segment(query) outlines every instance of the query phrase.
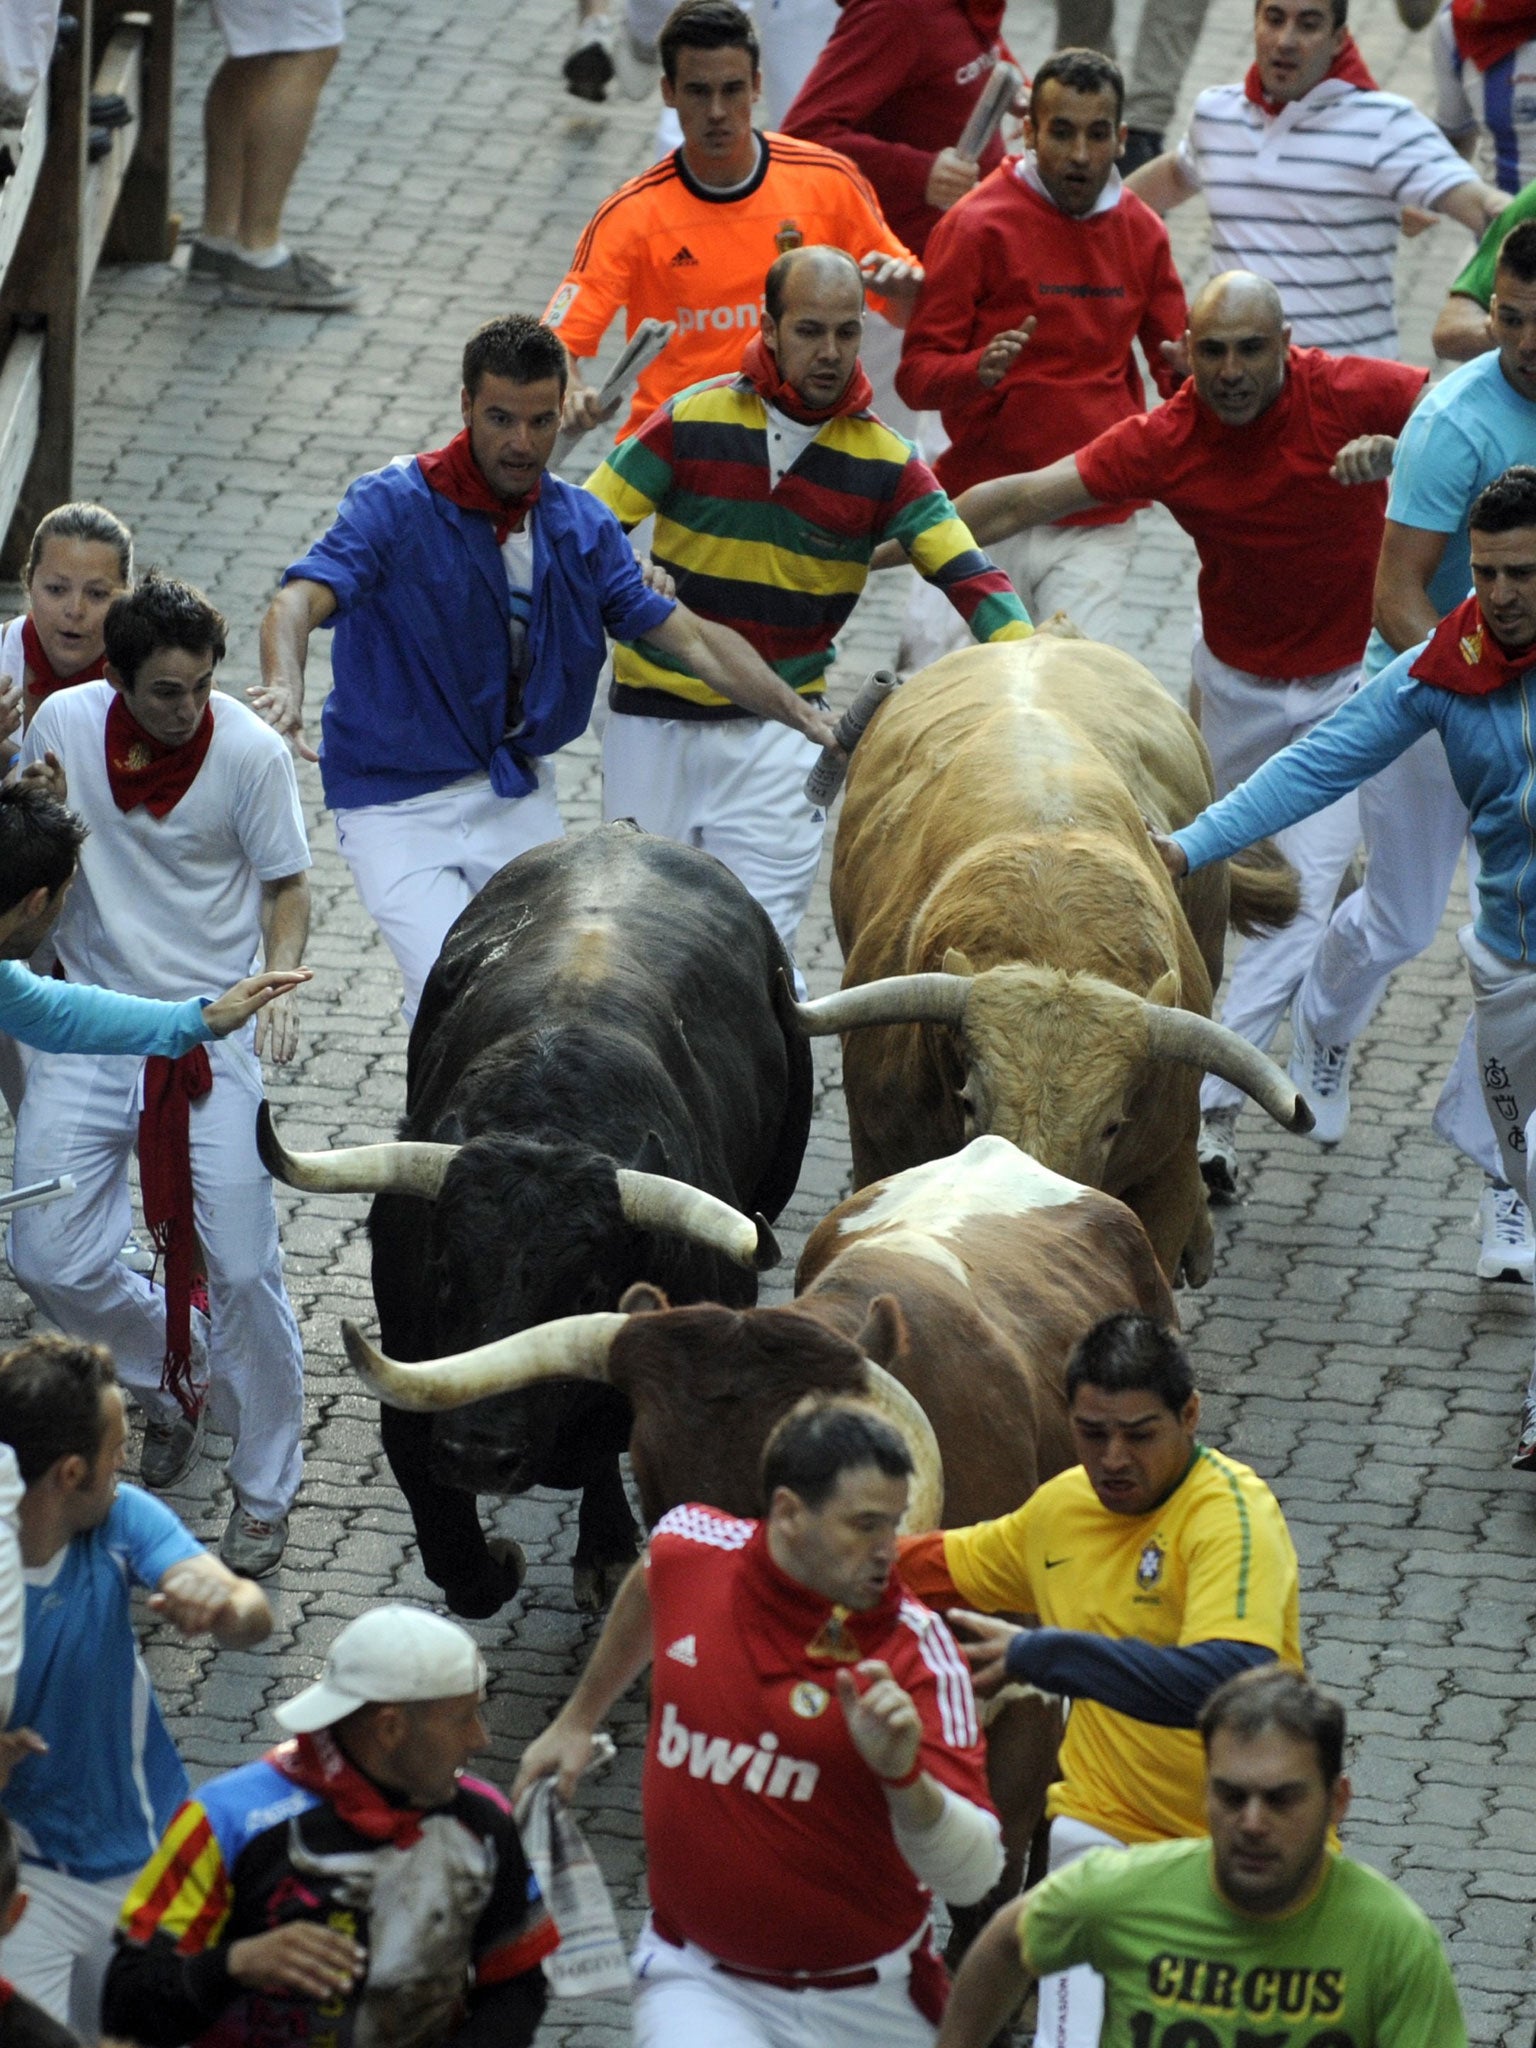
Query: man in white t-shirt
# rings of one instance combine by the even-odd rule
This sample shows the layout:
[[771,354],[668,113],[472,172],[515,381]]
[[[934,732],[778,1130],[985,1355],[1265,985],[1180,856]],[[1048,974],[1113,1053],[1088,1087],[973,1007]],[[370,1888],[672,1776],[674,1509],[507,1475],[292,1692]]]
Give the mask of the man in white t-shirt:
[[[20,1182],[68,1172],[78,1185],[75,1198],[17,1214],[9,1241],[13,1271],[41,1310],[64,1330],[108,1345],[147,1422],[139,1478],[154,1489],[173,1486],[198,1456],[204,1408],[234,1441],[228,1471],[236,1495],[220,1554],[233,1569],[258,1578],[278,1565],[301,1472],[302,1344],[283,1282],[271,1183],[255,1152],[255,1116],[263,1091],[259,1052],[285,1063],[297,1048],[296,996],[274,1001],[254,1026],[174,1061],[115,1055],[38,1055],[17,1126],[15,1172]],[[247,975],[261,952],[269,969],[298,965],[308,929],[310,857],[292,761],[282,740],[242,703],[212,690],[214,668],[225,652],[225,621],[196,590],[153,575],[112,605],[105,626],[108,679],[56,694],[41,708],[26,737],[25,760],[56,762],[70,802],[89,828],[73,890],[53,933],[68,978],[143,996],[180,1000]],[[165,1288],[153,1287],[116,1257],[130,1224],[128,1165],[137,1140],[145,1211],[165,1260]],[[189,1308],[195,1240],[206,1254],[207,1318]],[[206,1376],[193,1370],[196,1338],[206,1340]]]
[[1479,236],[1508,198],[1476,177],[1433,122],[1403,97],[1377,90],[1346,26],[1347,0],[1259,0],[1255,12],[1255,62],[1242,82],[1210,88],[1198,95],[1181,147],[1152,160],[1127,181],[1131,190],[1162,215],[1203,189],[1211,215],[1213,273],[1242,268],[1276,284],[1296,346],[1317,346],[1331,353],[1398,357],[1393,268],[1402,215],[1409,208],[1448,214]]

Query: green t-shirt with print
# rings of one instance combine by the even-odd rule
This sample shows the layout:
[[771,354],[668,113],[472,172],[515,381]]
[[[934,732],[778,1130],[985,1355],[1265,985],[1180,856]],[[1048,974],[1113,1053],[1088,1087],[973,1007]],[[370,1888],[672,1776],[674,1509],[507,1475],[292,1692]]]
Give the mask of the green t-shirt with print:
[[1470,296],[1487,309],[1492,298],[1498,255],[1507,234],[1522,221],[1536,216],[1536,180],[1522,189],[1518,194],[1489,224],[1476,251],[1450,288],[1452,294]]
[[1438,1935],[1421,1910],[1391,1882],[1367,1867],[1331,1851],[1322,1885],[1304,1906],[1272,1919],[1244,1916],[1219,1897],[1214,1884],[1209,1841],[1188,1840],[1096,1851],[1067,1866],[1028,1895],[1020,1915],[1020,1946],[1025,1965],[1036,1977],[1088,1963],[1106,1979],[1106,2014],[1100,2048],[1466,2048],[1467,2036],[1452,1978]]

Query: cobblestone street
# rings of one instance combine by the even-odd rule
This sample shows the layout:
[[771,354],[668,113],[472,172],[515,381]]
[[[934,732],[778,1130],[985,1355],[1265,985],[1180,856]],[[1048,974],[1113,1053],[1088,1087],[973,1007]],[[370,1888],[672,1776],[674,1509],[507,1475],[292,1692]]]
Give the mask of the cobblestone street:
[[[1205,1294],[1180,1298],[1206,1397],[1206,1434],[1274,1483],[1303,1561],[1303,1615],[1310,1665],[1351,1707],[1356,1795],[1346,1846],[1400,1879],[1445,1931],[1475,2044],[1529,2048],[1536,2007],[1531,1941],[1536,1884],[1536,1479],[1506,1469],[1533,1337],[1530,1291],[1475,1280],[1477,1172],[1431,1137],[1428,1117],[1467,1013],[1453,907],[1434,952],[1399,977],[1362,1048],[1350,1134],[1332,1154],[1248,1115],[1240,1126],[1247,1198],[1218,1215],[1218,1271]],[[558,89],[570,0],[352,0],[347,42],[289,212],[288,237],[365,282],[357,315],[265,314],[209,303],[176,265],[102,272],[89,302],[76,494],[102,498],[136,527],[140,556],[204,585],[231,620],[227,689],[255,679],[257,622],[273,585],[357,473],[456,432],[459,349],[474,324],[507,307],[541,310],[595,204],[649,157],[656,102],[584,107]],[[309,1394],[308,1470],[275,1594],[280,1628],[258,1652],[218,1654],[157,1631],[151,1656],[177,1739],[196,1774],[250,1758],[274,1738],[266,1707],[311,1675],[339,1622],[386,1595],[431,1599],[378,1440],[375,1412],[346,1371],[338,1318],[372,1324],[364,1199],[282,1195],[288,1279],[306,1339]],[[406,1045],[394,968],[341,867],[313,768],[299,769],[316,848],[313,983],[299,1060],[270,1078],[275,1114],[289,1144],[321,1146],[389,1137],[403,1104]],[[595,1632],[570,1599],[575,1500],[539,1494],[498,1510],[532,1561],[524,1594],[479,1634],[491,1667],[492,1776],[504,1782],[579,1670]],[[1187,687],[1194,555],[1162,513],[1144,517],[1126,641],[1181,699]],[[616,1715],[620,1758],[579,1807],[629,1928],[644,1905],[637,1788],[643,1705],[632,1696]],[[849,1186],[836,1041],[817,1040],[818,1112],[799,1190],[778,1231],[787,1257],[764,1297],[783,1300],[806,1232]],[[177,202],[190,225],[199,212],[201,98],[219,49],[205,0],[192,0],[181,18]],[[1432,316],[1470,244],[1445,220],[1402,249],[1405,352],[1425,362]],[[1392,0],[1359,0],[1353,25],[1378,81],[1428,104],[1429,53],[1399,25]],[[845,638],[838,694],[894,654],[907,574],[880,579]],[[1252,50],[1246,0],[1215,0],[1185,91],[1240,75]],[[553,2007],[540,2042],[614,2048],[630,2039],[622,2005],[585,2000]],[[561,759],[566,825],[580,832],[598,817],[596,749],[590,736]],[[813,992],[835,987],[840,965],[822,880],[801,946]],[[176,1502],[198,1533],[215,1541],[229,1507],[214,1456]],[[1187,285],[1203,277],[1205,209],[1195,201],[1170,222]],[[1009,38],[1031,64],[1050,48],[1046,6],[1014,0]],[[0,1335],[26,1328],[29,1305],[7,1277],[0,1285]],[[317,711],[327,649],[317,634],[310,695]]]

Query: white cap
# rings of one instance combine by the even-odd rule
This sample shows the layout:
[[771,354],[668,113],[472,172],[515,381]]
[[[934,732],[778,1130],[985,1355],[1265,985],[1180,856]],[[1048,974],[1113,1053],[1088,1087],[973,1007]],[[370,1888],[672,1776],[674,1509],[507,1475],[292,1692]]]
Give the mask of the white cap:
[[485,1663],[473,1639],[459,1625],[425,1609],[393,1602],[369,1610],[346,1625],[332,1643],[318,1681],[274,1710],[274,1718],[289,1733],[310,1733],[328,1727],[365,1705],[430,1701],[476,1693],[485,1685]]

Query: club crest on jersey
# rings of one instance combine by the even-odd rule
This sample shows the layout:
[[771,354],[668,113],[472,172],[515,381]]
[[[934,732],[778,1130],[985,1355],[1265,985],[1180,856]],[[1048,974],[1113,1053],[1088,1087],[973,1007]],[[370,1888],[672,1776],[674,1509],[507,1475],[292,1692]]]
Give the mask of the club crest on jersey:
[[780,254],[785,254],[804,245],[804,235],[797,221],[791,218],[782,221],[774,238],[776,248]]
[[826,1623],[805,1646],[805,1654],[813,1660],[852,1664],[860,1662],[863,1652],[846,1624],[849,1609],[835,1603]]
[[1144,1591],[1149,1590],[1158,1583],[1161,1578],[1165,1554],[1163,1548],[1154,1540],[1147,1543],[1141,1552],[1137,1563],[1136,1574],[1138,1586]]
[[557,292],[544,317],[544,324],[552,329],[557,328],[577,296],[580,288],[577,283],[565,283]]
[[812,1719],[821,1715],[829,1703],[830,1695],[825,1689],[811,1681],[801,1681],[794,1686],[789,1697],[789,1703],[793,1712],[801,1718]]

